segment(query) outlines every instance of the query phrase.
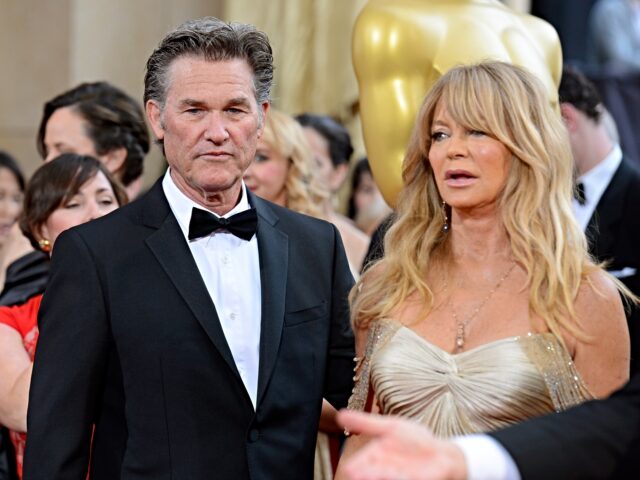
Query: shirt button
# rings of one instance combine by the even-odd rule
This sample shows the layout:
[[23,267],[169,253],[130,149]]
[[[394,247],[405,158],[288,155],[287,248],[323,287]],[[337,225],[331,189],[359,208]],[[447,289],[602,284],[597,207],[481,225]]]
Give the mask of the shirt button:
[[230,319],[233,320],[237,319],[236,318],[236,314],[235,313],[231,313],[230,315]]
[[225,265],[229,263],[229,259],[228,255],[224,255],[222,259],[222,263],[225,264]]
[[257,429],[251,429],[249,433],[249,442],[253,443],[257,441],[259,438],[259,430]]

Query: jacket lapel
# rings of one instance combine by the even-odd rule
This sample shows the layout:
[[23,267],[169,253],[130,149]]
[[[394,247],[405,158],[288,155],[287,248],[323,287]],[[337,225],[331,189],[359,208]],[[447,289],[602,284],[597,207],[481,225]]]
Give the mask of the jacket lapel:
[[148,246],[208,336],[237,378],[241,380],[218,318],[217,312],[176,219],[170,209],[163,192],[161,181],[158,181],[147,196],[147,204],[143,214],[143,223],[157,230],[145,239]]
[[594,256],[598,257],[611,251],[620,222],[622,221],[624,197],[629,184],[630,177],[629,172],[630,168],[623,159],[620,165],[616,171],[599,201],[594,212],[586,228],[586,232],[589,243],[589,250]]
[[285,303],[285,296],[287,284],[288,260],[288,236],[276,227],[279,218],[266,202],[249,193],[249,201],[256,209],[259,220],[257,234],[260,264],[262,306],[259,373],[258,382],[257,403],[259,404],[268,384],[274,368],[280,344],[284,319]]

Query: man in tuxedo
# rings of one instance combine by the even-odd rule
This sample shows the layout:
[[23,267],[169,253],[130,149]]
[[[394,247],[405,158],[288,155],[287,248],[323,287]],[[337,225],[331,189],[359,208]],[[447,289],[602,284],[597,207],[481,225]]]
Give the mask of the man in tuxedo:
[[338,421],[351,432],[371,436],[372,440],[344,464],[344,472],[349,480],[381,480],[392,479],[415,480],[439,479],[502,480],[537,480],[556,479],[571,480],[636,479],[640,468],[640,375],[635,375],[626,386],[606,400],[592,401],[561,413],[544,416],[486,435],[474,435],[446,440],[435,439],[428,429],[409,420],[390,416],[381,416],[346,410],[339,412]]
[[[622,152],[614,137],[615,126],[611,118],[613,128],[607,128],[605,113],[596,88],[586,77],[574,70],[565,67],[559,89],[560,107],[568,132],[575,163],[577,179],[576,196],[573,203],[577,219],[586,234],[590,252],[598,261],[605,262],[608,271],[619,279],[636,295],[640,295],[640,216],[637,211],[640,204],[640,174],[632,164],[624,159]],[[640,309],[632,308],[627,314],[631,341],[631,374],[635,373],[640,368]]]
[[24,480],[86,479],[88,468],[93,479],[312,479],[315,441],[323,397],[337,408],[345,405],[352,386],[353,338],[348,319],[347,295],[353,283],[339,235],[331,224],[282,209],[249,193],[241,179],[253,157],[268,113],[273,58],[267,37],[250,25],[231,24],[209,17],[185,23],[164,38],[147,62],[144,99],[148,121],[168,161],[169,171],[145,196],[111,215],[64,233],[54,245],[51,276],[39,315],[40,334],[30,394]]

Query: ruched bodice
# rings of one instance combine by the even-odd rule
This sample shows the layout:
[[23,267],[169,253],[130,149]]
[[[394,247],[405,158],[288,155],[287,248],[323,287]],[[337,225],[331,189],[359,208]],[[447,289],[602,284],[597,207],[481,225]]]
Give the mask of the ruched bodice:
[[554,335],[548,333],[527,335],[502,339],[456,354],[451,354],[430,343],[408,328],[392,320],[382,320],[375,323],[370,334],[366,354],[358,370],[357,381],[350,404],[350,408],[363,408],[371,386],[376,401],[382,413],[406,416],[428,425],[438,437],[494,430],[513,423],[554,411],[560,411],[592,397],[581,380],[568,354]]

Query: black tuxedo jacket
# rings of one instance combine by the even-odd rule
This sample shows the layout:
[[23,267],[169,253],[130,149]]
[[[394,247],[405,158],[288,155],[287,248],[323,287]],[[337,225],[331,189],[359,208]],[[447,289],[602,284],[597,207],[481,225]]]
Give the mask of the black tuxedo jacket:
[[559,479],[568,480],[637,479],[640,471],[640,374],[636,374],[624,388],[605,400],[589,402],[562,413],[545,416],[510,427],[490,434],[504,446],[516,462],[523,480],[536,480]]
[[258,243],[261,273],[262,315],[257,406],[255,411],[237,370],[214,307],[187,244],[159,183],[145,197],[103,218],[67,231],[56,242],[49,283],[39,314],[40,337],[35,360],[28,415],[28,443],[25,460],[25,480],[85,479],[90,457],[92,478],[109,480],[302,479],[312,478],[317,427],[323,396],[337,408],[344,407],[351,390],[354,347],[348,316],[347,295],[353,282],[338,232],[331,224],[286,210],[250,195],[250,203],[258,210]]
[[[590,252],[599,261],[608,261],[607,270],[617,275],[622,282],[636,295],[640,295],[640,173],[629,162],[623,160],[602,196],[586,229]],[[632,374],[640,369],[640,309],[632,308],[628,314],[632,356],[631,369]]]

